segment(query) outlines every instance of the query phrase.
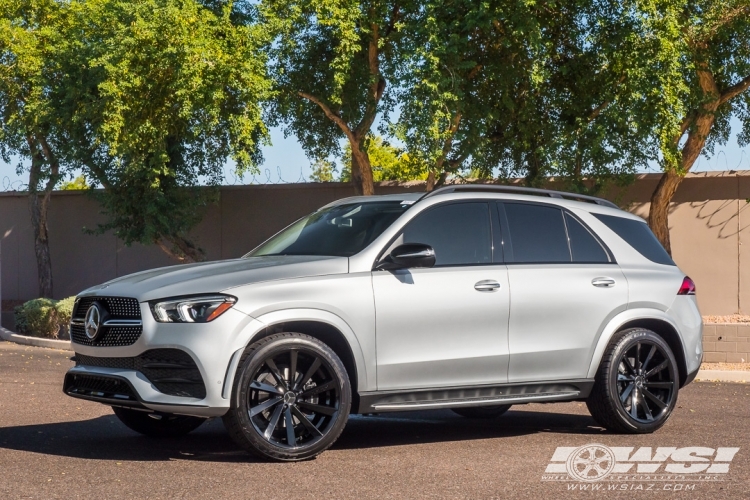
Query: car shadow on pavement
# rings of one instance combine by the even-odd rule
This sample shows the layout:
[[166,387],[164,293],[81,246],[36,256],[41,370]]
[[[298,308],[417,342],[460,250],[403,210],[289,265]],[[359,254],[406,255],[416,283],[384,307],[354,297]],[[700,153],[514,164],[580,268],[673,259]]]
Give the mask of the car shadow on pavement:
[[[122,461],[165,461],[178,459],[220,462],[253,462],[259,460],[237,448],[226,432],[220,419],[211,420],[189,435],[178,438],[156,439],[141,436],[123,426],[115,416],[111,415],[87,420],[22,426],[0,427],[0,450],[13,450],[76,458]],[[449,411],[442,410],[371,415],[353,415],[333,449],[357,449],[469,440],[490,439],[547,432],[589,435],[607,433],[587,415],[512,410],[500,418],[490,420],[462,418]]]

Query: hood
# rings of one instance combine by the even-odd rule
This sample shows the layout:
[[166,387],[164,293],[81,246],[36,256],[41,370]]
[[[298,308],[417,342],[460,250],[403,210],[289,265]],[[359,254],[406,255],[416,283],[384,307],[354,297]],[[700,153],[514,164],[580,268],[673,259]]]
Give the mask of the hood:
[[216,293],[240,286],[265,281],[348,273],[348,257],[308,256],[265,256],[173,266],[145,271],[125,276],[88,289],[78,295],[85,295],[135,297],[141,302],[168,297],[207,293]]

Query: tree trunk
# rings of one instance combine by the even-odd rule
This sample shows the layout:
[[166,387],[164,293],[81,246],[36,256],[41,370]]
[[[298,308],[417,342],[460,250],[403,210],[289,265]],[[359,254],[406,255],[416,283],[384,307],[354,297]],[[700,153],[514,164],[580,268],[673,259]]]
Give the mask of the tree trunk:
[[[699,82],[704,93],[713,98],[705,104],[697,111],[684,120],[690,120],[683,125],[682,130],[689,130],[687,140],[681,152],[680,168],[678,172],[673,168],[666,170],[652,195],[648,224],[667,252],[672,255],[668,223],[669,207],[671,201],[685,175],[691,168],[701,153],[715,120],[715,113],[721,102],[721,98],[711,73],[705,67],[698,71]],[[679,142],[681,135],[676,138],[675,143]]]
[[425,191],[430,192],[434,190],[436,182],[436,173],[434,170],[430,170],[427,178]]
[[363,141],[350,141],[352,153],[351,171],[352,177],[352,181],[356,195],[375,195],[372,167],[367,153],[364,147]]
[[49,199],[49,195],[41,196],[36,192],[32,192],[29,197],[32,227],[35,237],[35,250],[38,274],[39,294],[40,297],[52,298],[53,288],[52,269],[48,238],[47,213]]
[[203,251],[197,247],[189,240],[185,238],[177,236],[165,236],[156,242],[157,244],[166,254],[182,263],[193,263],[200,262],[205,260],[205,255]]
[[[47,220],[48,209],[52,191],[59,177],[59,166],[46,141],[43,137],[30,134],[26,138],[32,160],[29,175],[29,204],[32,227],[35,239],[34,243],[38,275],[39,297],[52,298],[53,290],[52,267],[49,246]],[[39,187],[42,176],[42,167],[46,160],[50,166],[49,177],[41,193]]]

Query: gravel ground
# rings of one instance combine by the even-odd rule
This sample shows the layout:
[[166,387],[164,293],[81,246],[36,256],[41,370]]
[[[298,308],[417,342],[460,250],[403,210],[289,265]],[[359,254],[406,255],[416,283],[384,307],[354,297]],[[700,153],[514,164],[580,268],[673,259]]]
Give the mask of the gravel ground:
[[[239,451],[227,435],[220,420],[214,419],[183,439],[153,440],[139,436],[122,426],[108,407],[67,397],[61,393],[62,376],[70,365],[70,352],[0,343],[0,498],[87,498],[242,499],[306,498],[527,498],[726,498],[747,499],[750,495],[750,385],[695,383],[682,390],[672,419],[656,434],[634,436],[609,434],[596,425],[581,402],[518,406],[496,421],[480,421],[461,418],[448,411],[421,412],[352,417],[337,445],[313,461],[293,464],[263,463]],[[575,447],[598,442],[611,447],[740,447],[725,478],[719,482],[689,480],[666,482],[598,482],[603,491],[578,491],[584,483],[541,480],[557,446]],[[681,484],[695,488],[677,493],[663,490]],[[629,491],[607,491],[608,487],[624,488]]]
[[750,363],[701,363],[701,370],[713,370],[736,371],[750,371]]

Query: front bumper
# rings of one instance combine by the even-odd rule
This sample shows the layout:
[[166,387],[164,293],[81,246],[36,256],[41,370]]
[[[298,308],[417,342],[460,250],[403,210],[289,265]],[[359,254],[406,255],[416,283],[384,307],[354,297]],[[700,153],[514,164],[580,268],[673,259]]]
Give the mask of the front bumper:
[[[153,381],[140,371],[130,368],[79,365],[70,369],[66,375],[64,390],[67,395],[111,405],[134,407],[158,412],[207,417],[221,416],[228,410],[231,386],[239,357],[253,334],[264,327],[259,321],[232,308],[213,322],[204,324],[182,324],[158,323],[153,319],[147,303],[142,303],[141,308],[143,332],[131,346],[101,347],[94,345],[84,345],[73,342],[72,346],[76,353],[91,357],[104,358],[134,358],[144,353],[157,349],[176,349],[187,353],[195,363],[205,387],[205,397],[201,398],[170,395],[160,391]],[[117,387],[127,388],[134,394],[132,399],[125,398],[127,391],[116,392]],[[94,379],[99,380],[100,384],[93,383]],[[116,380],[120,385],[109,383]]]

